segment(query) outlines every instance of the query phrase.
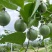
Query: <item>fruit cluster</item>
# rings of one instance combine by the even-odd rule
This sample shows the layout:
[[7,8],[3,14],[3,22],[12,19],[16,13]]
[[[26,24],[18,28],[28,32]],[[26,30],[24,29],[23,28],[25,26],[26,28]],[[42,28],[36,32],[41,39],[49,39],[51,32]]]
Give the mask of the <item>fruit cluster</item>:
[[[33,13],[32,9],[35,9],[34,6],[35,3],[29,3],[24,6],[24,10],[20,9],[20,14],[22,16],[22,18],[20,18],[20,19],[16,20],[16,22],[15,22],[14,27],[17,32],[24,32],[27,28],[29,28],[28,32],[27,32],[27,37],[29,40],[35,40],[37,37],[39,33],[42,35],[43,35],[44,39],[45,37],[49,37],[50,36],[51,37],[52,34],[52,24],[50,19],[52,19],[52,18],[49,18],[49,17],[46,18],[46,17],[44,17],[45,13],[48,11],[47,5],[44,2],[40,2],[40,4],[36,11],[35,14],[33,14],[33,16],[30,15]],[[4,10],[0,12],[0,24],[1,26],[6,26],[10,22],[10,17],[9,14]],[[40,21],[41,25],[39,29],[39,33],[38,32],[37,30],[31,28],[32,25],[38,27],[39,21]],[[30,7],[32,7],[31,11],[30,11]],[[26,13],[26,12],[28,12]],[[28,19],[26,20],[26,19]],[[32,6],[33,6],[33,7]],[[31,17],[30,16],[31,16]],[[44,23],[44,24],[43,24]]]

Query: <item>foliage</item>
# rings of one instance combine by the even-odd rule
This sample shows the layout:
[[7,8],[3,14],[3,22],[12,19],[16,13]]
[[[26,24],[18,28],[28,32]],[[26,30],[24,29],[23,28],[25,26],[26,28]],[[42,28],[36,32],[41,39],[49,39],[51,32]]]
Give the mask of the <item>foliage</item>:
[[0,52],[7,52],[7,48],[6,50],[5,47],[0,47]]
[[0,43],[10,42],[18,44],[23,44],[25,40],[25,36],[26,38],[25,33],[17,32],[10,34],[3,37],[0,41]]
[[[29,30],[31,27],[33,25],[35,27],[35,26],[38,27],[40,21],[41,25],[39,29],[39,34],[38,35],[41,34],[43,37],[44,39],[43,40],[46,38],[50,37],[50,38],[52,38],[52,32],[51,32],[52,30],[51,29],[52,29],[52,4],[49,3],[48,0],[46,0],[47,2],[46,4],[43,0],[2,0],[0,1],[0,13],[2,11],[6,12],[6,9],[5,8],[8,8],[12,10],[16,10],[17,12],[19,12],[20,15],[19,18],[21,18],[25,24],[26,23],[27,27],[25,29],[28,29]],[[23,45],[24,42],[27,36],[26,36],[28,32],[27,30],[27,33],[26,32],[24,32],[25,30],[20,32],[20,31],[19,32],[17,31],[17,32],[12,33],[11,34],[9,33],[7,35],[1,37],[0,43],[4,43],[4,42],[16,43],[16,44],[20,44]],[[20,29],[21,27],[24,28],[24,25],[20,25],[18,21],[18,25],[19,25],[18,27],[20,26]],[[32,36],[36,35],[36,34],[34,34],[34,31],[32,31]],[[46,27],[45,26],[41,29],[41,27],[42,25],[46,25]],[[49,27],[50,30],[50,33],[48,32],[49,31],[47,27]],[[17,8],[20,7],[20,10],[18,11]],[[2,19],[3,22],[5,19],[6,16],[5,16],[4,19]],[[49,26],[48,23],[50,23],[51,25]],[[31,39],[31,36],[28,34]],[[0,14],[0,18],[1,18],[1,14]],[[16,26],[17,29],[18,30],[17,26]],[[40,29],[41,29],[41,32],[40,32]],[[48,36],[46,35],[48,33]],[[28,45],[27,45],[27,48],[28,48]],[[25,3],[27,3],[26,5]],[[44,36],[45,34],[46,36]],[[7,17],[8,17],[8,14]],[[32,39],[35,40],[35,39]],[[22,48],[22,49],[24,49]],[[3,13],[2,13],[3,14]],[[6,15],[6,14],[5,14]],[[18,20],[19,20],[19,19]],[[1,20],[0,20],[1,21]],[[1,23],[1,22],[0,23]],[[1,24],[0,24],[1,25]],[[3,26],[3,25],[2,25]],[[50,27],[51,27],[51,28]],[[21,30],[21,29],[20,30]],[[42,34],[43,34],[43,35]],[[28,39],[29,40],[29,39]],[[32,40],[31,40],[32,41]],[[27,49],[26,50],[27,50]]]

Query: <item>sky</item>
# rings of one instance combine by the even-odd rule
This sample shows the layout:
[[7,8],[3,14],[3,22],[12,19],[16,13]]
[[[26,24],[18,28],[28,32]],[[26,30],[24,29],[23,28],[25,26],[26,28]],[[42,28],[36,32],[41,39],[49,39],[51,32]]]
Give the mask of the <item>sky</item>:
[[51,5],[52,4],[52,0],[50,0]]

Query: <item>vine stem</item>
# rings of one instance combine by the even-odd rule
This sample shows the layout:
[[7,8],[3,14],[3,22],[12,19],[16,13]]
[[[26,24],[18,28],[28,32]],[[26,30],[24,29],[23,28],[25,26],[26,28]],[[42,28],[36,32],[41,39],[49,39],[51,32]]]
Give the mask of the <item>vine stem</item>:
[[29,39],[28,41],[27,47],[25,51],[26,52],[27,52],[27,51],[29,44]]
[[39,48],[39,47],[36,48],[38,49],[33,52],[38,52]]
[[47,47],[47,46],[44,42],[45,52],[48,52]]
[[37,48],[37,52],[38,52],[39,48],[39,45]]
[[45,44],[45,48],[46,52],[49,52],[47,50],[47,46]]

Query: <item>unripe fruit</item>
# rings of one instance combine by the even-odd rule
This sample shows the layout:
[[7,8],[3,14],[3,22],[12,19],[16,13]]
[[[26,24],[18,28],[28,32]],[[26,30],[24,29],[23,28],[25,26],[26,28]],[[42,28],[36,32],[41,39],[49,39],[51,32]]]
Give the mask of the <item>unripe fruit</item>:
[[14,25],[15,30],[19,32],[21,32],[25,31],[25,30],[27,27],[26,23],[21,19],[18,20],[17,19]]
[[41,35],[45,36],[49,35],[50,31],[50,28],[46,25],[42,25],[39,30]]
[[48,25],[50,29],[50,33],[52,36],[52,23],[48,23],[47,25]]
[[31,28],[30,28],[28,32],[27,33],[27,38],[32,41],[36,39],[38,34],[38,31]]
[[38,8],[38,10],[41,14],[42,13],[46,12],[47,8],[47,6],[43,3],[42,2]]
[[1,26],[5,26],[10,22],[10,18],[9,14],[5,11],[1,11],[0,14],[0,24]]

